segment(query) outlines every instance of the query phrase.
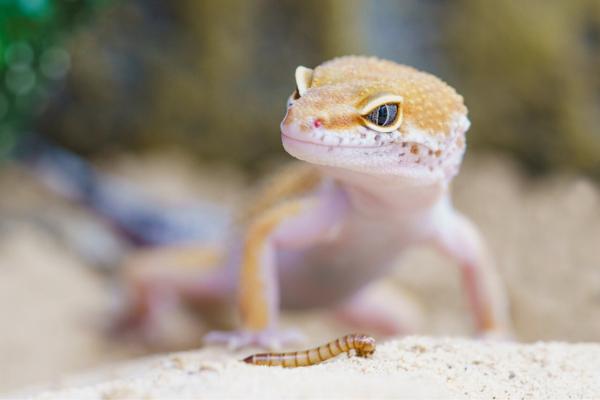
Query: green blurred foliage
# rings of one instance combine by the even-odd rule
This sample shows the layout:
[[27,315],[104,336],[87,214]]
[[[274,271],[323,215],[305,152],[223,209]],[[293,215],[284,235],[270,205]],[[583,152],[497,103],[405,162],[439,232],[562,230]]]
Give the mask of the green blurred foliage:
[[7,152],[11,148],[19,134],[29,127],[34,119],[43,112],[50,97],[60,90],[70,66],[70,56],[65,47],[68,40],[68,33],[81,22],[89,19],[92,14],[107,1],[101,0],[0,0],[0,160],[4,158]]
[[578,170],[600,178],[600,2],[596,0],[507,0],[488,2],[476,0],[462,0],[451,10],[446,23],[446,46],[455,85],[464,96],[469,107],[472,126],[469,144],[477,148],[503,149],[515,154],[535,171],[557,168]]

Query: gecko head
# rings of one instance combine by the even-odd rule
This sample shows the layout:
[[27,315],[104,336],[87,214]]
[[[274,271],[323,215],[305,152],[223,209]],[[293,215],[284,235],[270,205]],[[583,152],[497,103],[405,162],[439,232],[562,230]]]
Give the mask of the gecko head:
[[381,177],[399,178],[423,184],[442,180],[449,181],[458,171],[465,148],[465,133],[470,125],[462,97],[452,88],[434,76],[394,62],[372,58],[351,56],[334,59],[313,69],[298,67],[296,71],[296,89],[289,99],[287,113],[281,125],[283,145],[287,152],[296,158],[337,170],[349,170]]

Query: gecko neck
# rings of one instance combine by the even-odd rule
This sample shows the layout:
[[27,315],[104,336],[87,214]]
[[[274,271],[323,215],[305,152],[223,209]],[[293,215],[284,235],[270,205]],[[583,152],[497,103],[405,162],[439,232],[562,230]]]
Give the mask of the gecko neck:
[[435,181],[429,184],[421,185],[403,177],[379,177],[335,167],[322,167],[326,175],[331,177],[343,186],[350,199],[353,209],[363,214],[375,216],[381,214],[381,216],[409,217],[418,216],[431,210],[446,194],[448,185],[442,181]]

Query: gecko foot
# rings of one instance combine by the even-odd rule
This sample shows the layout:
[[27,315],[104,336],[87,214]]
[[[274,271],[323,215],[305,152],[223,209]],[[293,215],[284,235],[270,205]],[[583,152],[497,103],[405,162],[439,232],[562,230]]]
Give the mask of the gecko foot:
[[290,328],[283,331],[273,330],[265,330],[256,332],[252,331],[212,331],[205,335],[204,342],[208,344],[215,344],[217,343],[226,344],[230,350],[234,350],[243,347],[255,345],[277,351],[287,344],[301,342],[305,340],[304,334],[298,329],[294,328]]

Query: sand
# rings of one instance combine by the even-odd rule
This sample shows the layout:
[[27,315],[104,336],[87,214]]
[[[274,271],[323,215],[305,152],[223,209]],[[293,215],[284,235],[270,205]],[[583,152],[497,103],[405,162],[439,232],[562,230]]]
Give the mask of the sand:
[[[176,317],[171,336],[161,348],[145,348],[136,343],[112,343],[97,329],[106,319],[106,310],[115,297],[105,274],[80,259],[57,236],[49,223],[58,220],[84,224],[89,217],[82,208],[49,194],[17,170],[4,170],[0,176],[0,305],[0,393],[17,393],[54,398],[70,397],[111,398],[150,397],[364,397],[423,398],[440,397],[529,398],[599,397],[599,346],[590,342],[600,341],[600,191],[595,183],[578,176],[562,173],[534,179],[526,176],[512,161],[497,156],[470,154],[452,188],[456,206],[476,222],[489,242],[507,286],[518,343],[494,343],[442,337],[472,337],[473,327],[461,290],[458,270],[428,248],[410,250],[387,279],[377,284],[411,294],[422,321],[410,337],[389,341],[380,337],[378,351],[373,360],[341,359],[318,366],[296,370],[247,366],[236,362],[249,352],[233,353],[214,347],[118,364],[110,364],[155,352],[201,348],[201,334],[212,327],[184,312]],[[141,182],[152,192],[175,196],[221,200],[244,188],[244,179],[197,172],[197,167],[183,158],[166,155],[138,158],[125,157],[113,170]],[[326,310],[301,314],[283,314],[283,326],[300,326],[311,340],[306,346],[322,344],[353,329],[332,323]],[[82,375],[73,373],[106,364],[103,368]],[[41,384],[45,386],[22,391],[29,386]]]
[[166,355],[119,366],[67,379],[55,388],[33,395],[34,399],[82,399],[163,398],[391,398],[399,399],[434,398],[474,398],[491,399],[516,398],[600,398],[600,344],[539,343],[531,344],[503,343],[453,338],[438,338],[414,336],[380,343],[373,358],[344,357],[315,366],[290,369],[247,365],[239,361],[249,351],[233,353],[221,348],[208,347],[201,350]]

